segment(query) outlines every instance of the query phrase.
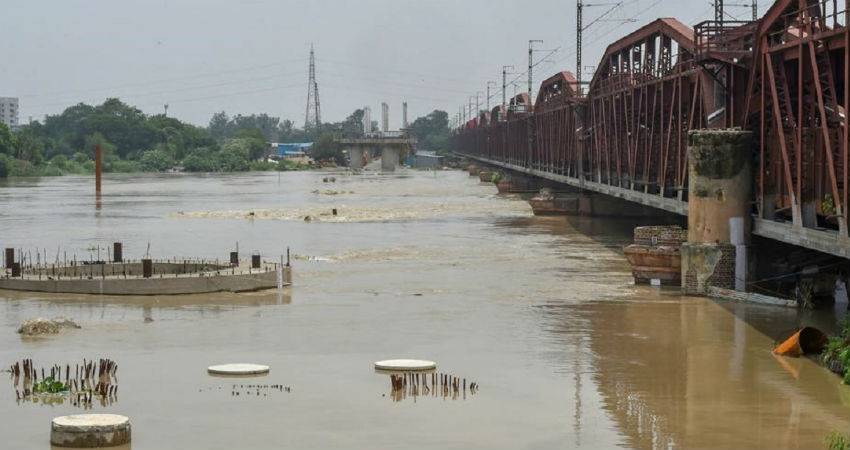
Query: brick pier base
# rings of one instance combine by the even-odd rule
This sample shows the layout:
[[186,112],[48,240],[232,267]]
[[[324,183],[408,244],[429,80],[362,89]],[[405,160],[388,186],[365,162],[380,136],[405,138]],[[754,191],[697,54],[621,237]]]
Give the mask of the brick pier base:
[[736,247],[730,244],[683,243],[681,247],[681,257],[682,287],[683,293],[693,295],[708,295],[710,286],[725,289],[735,289],[735,281]]

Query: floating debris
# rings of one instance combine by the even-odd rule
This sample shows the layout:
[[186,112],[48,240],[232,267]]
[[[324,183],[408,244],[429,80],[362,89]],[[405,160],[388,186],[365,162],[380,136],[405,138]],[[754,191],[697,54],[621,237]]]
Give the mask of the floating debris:
[[57,334],[62,328],[82,328],[68,317],[57,317],[51,320],[40,317],[35,317],[25,321],[18,330],[18,333],[28,336],[50,334]]
[[310,192],[314,194],[328,195],[332,196],[346,194],[353,194],[354,192],[355,191],[335,190],[327,190],[321,191],[317,189]]
[[[274,384],[231,384],[230,397],[253,397],[257,398],[264,397],[269,397],[270,395],[291,393],[291,387],[280,383]],[[216,392],[222,391],[226,385],[217,385],[199,389],[199,392],[211,391]]]
[[82,364],[74,364],[73,372],[70,364],[55,364],[48,369],[43,368],[37,369],[31,359],[25,359],[10,366],[10,371],[13,381],[17,403],[25,402],[38,403],[50,405],[63,404],[67,401],[73,406],[90,410],[95,400],[103,407],[110,405],[117,400],[117,365],[113,360],[103,358],[96,361],[83,359]]
[[821,353],[828,343],[828,337],[821,331],[813,327],[807,327],[801,328],[781,343],[775,346],[774,353],[781,356],[799,357],[808,354],[817,354]]

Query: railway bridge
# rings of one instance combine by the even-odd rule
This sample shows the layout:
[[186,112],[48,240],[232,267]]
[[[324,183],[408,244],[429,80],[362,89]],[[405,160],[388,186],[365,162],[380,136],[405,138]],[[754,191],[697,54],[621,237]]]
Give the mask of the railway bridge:
[[[692,28],[673,18],[659,18],[608,46],[588,87],[580,86],[570,72],[562,70],[542,82],[534,102],[525,92],[454,129],[451,144],[456,153],[511,174],[550,181],[688,217],[689,227],[704,226],[743,214],[748,245],[752,234],[767,242],[777,241],[839,259],[850,258],[848,231],[848,121],[850,58],[849,0],[777,0],[759,20],[750,22],[705,21]],[[737,211],[724,211],[724,199],[706,199],[705,182],[718,184],[712,193],[746,196]],[[718,172],[738,159],[735,169],[745,170],[743,179],[727,173],[727,181]],[[732,243],[735,237],[723,237],[714,243]],[[703,136],[721,132],[710,139]]]

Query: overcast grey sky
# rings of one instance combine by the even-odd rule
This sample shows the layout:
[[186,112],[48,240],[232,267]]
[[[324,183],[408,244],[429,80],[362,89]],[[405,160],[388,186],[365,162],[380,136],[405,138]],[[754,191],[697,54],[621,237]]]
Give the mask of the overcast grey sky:
[[[225,110],[229,114],[269,113],[304,125],[309,47],[314,44],[323,121],[340,121],[357,108],[370,104],[374,119],[379,118],[381,101],[389,103],[392,129],[401,125],[401,101],[408,101],[411,119],[439,108],[454,114],[469,95],[486,91],[486,81],[501,82],[501,66],[507,63],[525,71],[528,39],[544,39],[541,49],[561,48],[535,69],[535,84],[556,71],[575,68],[575,0],[478,1],[376,0],[306,2],[277,0],[171,0],[167,1],[89,0],[24,1],[2,0],[0,38],[0,96],[20,97],[21,122],[57,113],[77,102],[98,103],[109,97],[118,97],[150,114],[159,113],[167,102],[169,115],[203,126],[214,112]],[[607,17],[611,19],[637,19],[633,22],[599,22],[585,31],[584,66],[595,66],[607,44],[658,17],[674,17],[689,25],[714,16],[710,0],[626,0]],[[586,7],[585,25],[611,6]],[[726,7],[730,14],[744,19],[751,15],[748,8]],[[494,103],[500,100],[499,89],[492,89]],[[771,5],[760,0],[760,13]]]

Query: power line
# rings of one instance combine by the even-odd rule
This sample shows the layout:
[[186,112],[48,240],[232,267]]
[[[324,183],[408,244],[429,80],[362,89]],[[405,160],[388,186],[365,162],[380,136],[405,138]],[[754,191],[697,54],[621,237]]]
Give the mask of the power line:
[[424,89],[428,90],[462,94],[468,92],[465,90],[416,85],[396,82],[373,78],[359,77],[347,74],[341,74],[329,73],[324,75],[327,77],[351,80],[359,80],[377,84],[386,84],[415,89]]
[[[426,77],[430,79],[473,84],[478,84],[480,81],[471,79],[448,77],[440,76],[429,73],[424,74],[420,72],[397,70],[382,70],[382,72],[389,73],[395,73],[407,76],[416,76],[425,79]],[[350,62],[335,60],[331,60],[324,58],[317,58],[321,62],[342,65],[364,69],[369,71],[373,71],[373,67],[366,65],[358,64]]]
[[286,65],[306,61],[305,57],[297,60],[283,61],[267,64],[222,71],[202,73],[151,80],[141,82],[99,87],[95,88],[72,91],[67,90],[32,94],[24,94],[18,96],[24,98],[32,98],[66,94],[67,95],[106,91],[131,87],[136,87],[154,85],[174,81],[213,77],[225,74],[246,72],[283,65]]
[[414,99],[426,101],[433,101],[448,102],[452,100],[448,98],[426,97],[406,94],[393,91],[389,91],[374,89],[357,88],[346,85],[346,86],[331,84],[326,82],[322,84],[325,88],[364,92],[374,94],[379,94],[385,96],[406,99]]
[[[256,94],[257,93],[297,88],[301,88],[305,85],[302,83],[295,84],[282,86],[275,86],[266,88],[249,90],[206,96],[190,98],[179,99],[171,101],[171,104],[178,103],[185,103],[220,98],[244,95]],[[144,106],[151,105],[149,104]]]
[[[297,88],[303,88],[304,84],[302,83],[280,86],[275,86],[257,89],[236,91],[227,93],[185,98],[169,100],[169,107],[177,104],[190,103],[200,101],[229,97],[250,95],[258,93],[262,93],[272,91],[283,90]],[[133,106],[138,107],[158,107],[162,106],[160,102],[152,103],[134,103]],[[90,100],[82,103],[97,103],[97,101]]]
[[[234,80],[211,84],[192,86],[181,88],[139,93],[109,94],[116,97],[146,97],[172,93],[206,89],[223,86],[275,79],[282,77],[286,77],[304,73],[299,71],[297,72],[292,72],[270,76],[258,77],[247,79]],[[28,106],[31,108],[41,108],[46,107],[67,105],[70,101],[59,102],[44,104],[39,104]]]

